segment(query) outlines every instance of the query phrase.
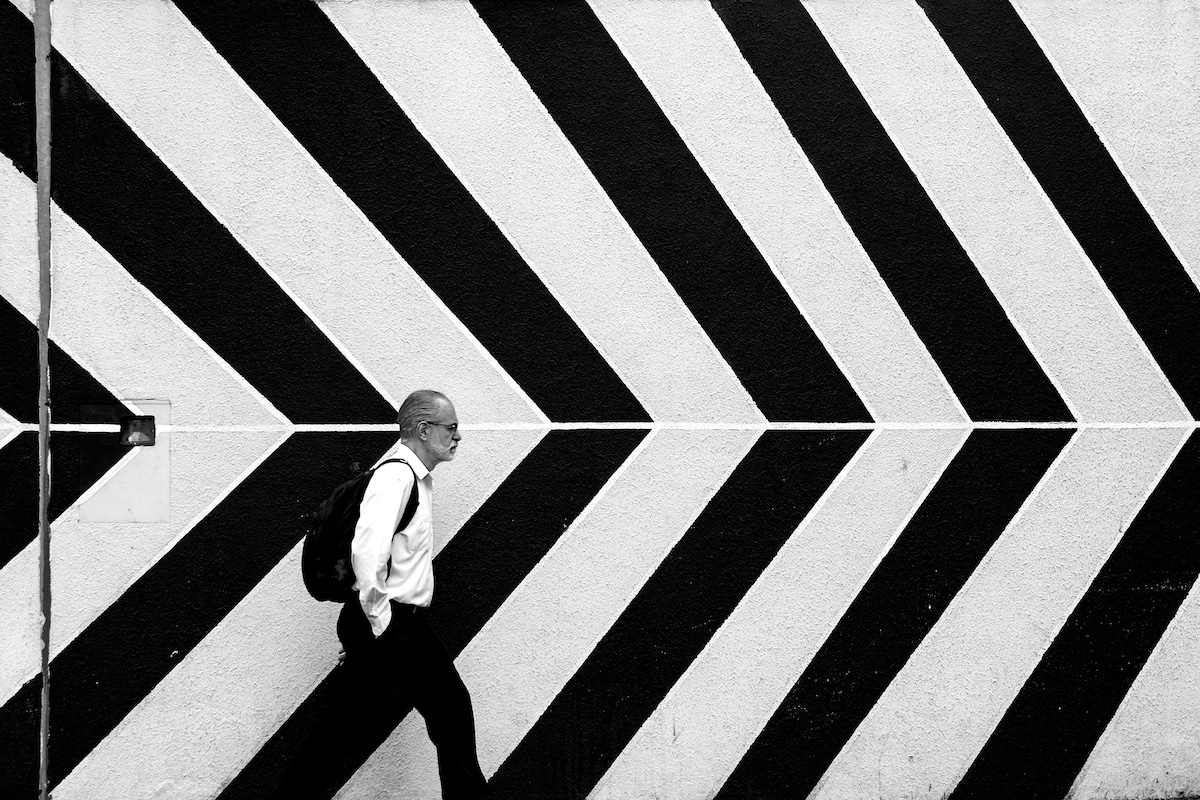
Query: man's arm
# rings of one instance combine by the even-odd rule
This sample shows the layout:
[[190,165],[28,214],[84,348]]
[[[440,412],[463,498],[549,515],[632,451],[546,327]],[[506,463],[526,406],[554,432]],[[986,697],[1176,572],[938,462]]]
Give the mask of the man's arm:
[[404,503],[413,487],[414,474],[402,464],[389,464],[378,469],[371,478],[360,506],[360,514],[352,544],[352,563],[359,595],[359,601],[376,637],[383,634],[391,620],[391,610],[385,588],[393,536]]

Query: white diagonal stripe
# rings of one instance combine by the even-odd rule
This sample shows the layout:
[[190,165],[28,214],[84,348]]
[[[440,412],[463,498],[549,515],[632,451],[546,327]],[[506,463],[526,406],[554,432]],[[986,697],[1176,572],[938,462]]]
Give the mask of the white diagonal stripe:
[[[7,300],[35,325],[40,307],[38,292],[38,263],[36,225],[36,197],[30,182],[16,171],[6,158],[0,161],[0,244],[4,245],[0,253],[0,296]],[[20,431],[15,430],[21,423],[0,408],[0,435],[6,440]],[[0,379],[11,380],[5,373]],[[8,372],[6,361],[4,373]]]
[[1200,663],[1200,582],[1197,581],[1124,699],[1076,780],[1069,796],[1077,798],[1133,797],[1186,797],[1200,794],[1200,678],[1196,665]]
[[805,4],[876,114],[1051,380],[1079,421],[1154,421],[1191,419],[1085,255],[943,42],[916,3],[879,3],[862,0],[818,2]]
[[[280,421],[268,404],[187,330],[66,215],[56,208],[53,216],[55,273],[53,338],[56,343],[118,397],[164,397],[172,401],[174,420],[222,424],[255,422],[269,429],[263,433],[204,436],[164,435],[163,447],[176,437],[171,483],[173,503],[170,522],[147,524],[86,524],[78,520],[77,504],[53,521],[54,595],[53,653],[57,652],[98,615],[148,563],[152,563],[214,495],[221,492],[279,436]],[[28,655],[40,635],[37,602],[38,544],[33,541],[0,570],[0,590],[14,600],[0,608],[0,697],[8,697],[38,670],[37,654]],[[38,299],[35,270],[0,270],[0,291],[25,315],[36,320]],[[33,207],[35,186],[9,163],[0,164],[0,202],[5,210]],[[0,238],[16,250],[36,253],[36,228],[20,213],[0,216]],[[83,592],[69,566],[81,562],[96,566]]]
[[25,316],[36,323],[40,306],[37,241],[37,209],[34,183],[17,170],[14,164],[6,158],[0,158],[0,241],[4,248],[0,255],[4,260],[4,268],[0,270],[0,293]]
[[320,603],[306,596],[300,574],[300,549],[298,545],[231,611],[197,647],[172,670],[54,790],[54,797],[66,800],[144,796],[149,786],[168,797],[213,798],[335,664],[339,647],[334,629],[339,607],[330,603]]
[[330,337],[386,398],[400,398],[421,385],[437,386],[484,419],[545,421],[529,400],[292,137],[171,4],[62,0],[55,7],[55,41],[58,48],[140,137]]
[[897,796],[943,797],[949,794],[964,774],[1080,598],[1091,583],[1186,436],[1180,430],[1082,430],[1068,446],[1031,497],[835,759],[812,797],[827,800],[870,794],[882,784]]
[[1195,177],[1200,161],[1200,59],[1195,42],[1200,41],[1200,17],[1191,3],[1096,3],[1071,0],[1015,0],[1015,8],[1152,218],[1198,286],[1200,279],[1200,182]]
[[[462,436],[455,464],[441,467],[437,472],[435,479],[434,520],[434,552],[435,556],[450,539],[509,476],[512,472],[543,439],[548,430],[461,430]],[[467,416],[465,408],[460,418]]]
[[[701,511],[755,441],[757,434],[659,430],[648,436],[584,514],[580,516],[466,648],[456,662],[474,701],[480,762],[486,775],[491,775],[525,735]],[[400,796],[436,797],[436,780],[429,786],[430,767],[437,759],[407,758],[404,753],[424,753],[423,730],[417,715],[411,715],[350,781],[339,798],[370,796],[371,787],[387,785]]]
[[[52,594],[53,598],[52,653],[54,657],[82,631],[237,485],[249,470],[282,441],[279,432],[193,434],[174,432],[171,466],[171,512],[169,521],[152,523],[82,523],[74,506],[52,523]],[[37,622],[38,546],[34,541],[0,570],[0,593],[11,600],[0,606],[0,697],[6,700],[40,669],[37,654],[20,658],[9,657],[9,653],[24,651],[41,636]],[[86,580],[80,580],[80,565],[86,565]]]
[[392,95],[655,419],[712,421],[734,419],[757,420],[762,417],[734,375],[470,5],[466,2],[388,2],[368,0],[322,6]]
[[[333,667],[339,647],[335,631],[338,604],[316,602],[306,594],[301,577],[298,544],[155,688],[53,792],[60,800],[138,797],[150,786],[180,797],[215,797]],[[458,458],[437,470],[433,512],[437,527],[435,550],[440,550],[492,493],[498,480],[509,475],[543,436],[537,431],[476,432],[463,437]]]
[[621,798],[635,796],[710,797],[724,782],[815,653],[965,439],[961,432],[887,432],[877,433],[863,448],[768,566],[726,622],[650,716],[591,794],[592,798]]
[[[56,344],[119,398],[161,398],[171,401],[173,422],[187,424],[281,426],[281,420],[270,404],[148,292],[67,215],[53,207],[53,241],[54,273],[52,338]],[[36,320],[40,303],[36,270],[0,270],[0,293],[31,320]],[[22,202],[33,205],[35,185],[7,163],[0,163],[0,194],[5,210]],[[36,254],[36,229],[24,219],[0,217],[0,238],[8,243],[20,242],[21,249]]]
[[876,419],[888,421],[954,421],[967,417],[770,101],[711,8],[703,2],[646,3],[627,0],[597,0],[592,7],[650,91]]

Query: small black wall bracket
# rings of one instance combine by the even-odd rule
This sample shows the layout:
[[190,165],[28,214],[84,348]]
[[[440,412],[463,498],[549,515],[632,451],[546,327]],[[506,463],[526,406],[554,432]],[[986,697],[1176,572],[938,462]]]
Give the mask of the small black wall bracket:
[[120,427],[119,436],[120,444],[126,446],[154,446],[156,437],[155,416],[139,416],[127,415],[120,417],[119,423]]

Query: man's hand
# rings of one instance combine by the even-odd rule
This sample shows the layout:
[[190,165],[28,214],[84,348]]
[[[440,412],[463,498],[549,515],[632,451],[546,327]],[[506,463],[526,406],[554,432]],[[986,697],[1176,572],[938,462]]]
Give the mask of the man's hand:
[[346,652],[344,647],[339,649],[339,652],[337,656],[337,666],[343,665],[346,659]]

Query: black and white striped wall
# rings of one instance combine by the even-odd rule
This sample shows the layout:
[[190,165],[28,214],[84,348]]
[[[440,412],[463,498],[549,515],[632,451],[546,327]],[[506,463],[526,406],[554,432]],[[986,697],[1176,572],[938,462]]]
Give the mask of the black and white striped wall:
[[[481,760],[497,798],[1169,798],[1200,795],[1200,133],[1200,7],[1185,0],[539,0],[338,0],[292,2],[57,0],[53,3],[53,583],[49,777],[56,800],[260,798],[308,725],[339,691],[333,606],[309,600],[298,575],[299,520],[334,485],[394,446],[394,408],[411,388],[440,387],[455,400],[465,433],[457,460],[437,470],[436,622],[474,696]],[[40,632],[36,532],[37,297],[32,0],[0,0],[0,798],[37,796]],[[436,798],[436,762],[417,715],[348,745],[321,796]],[[95,404],[156,415],[159,444],[126,453],[89,422]]]

